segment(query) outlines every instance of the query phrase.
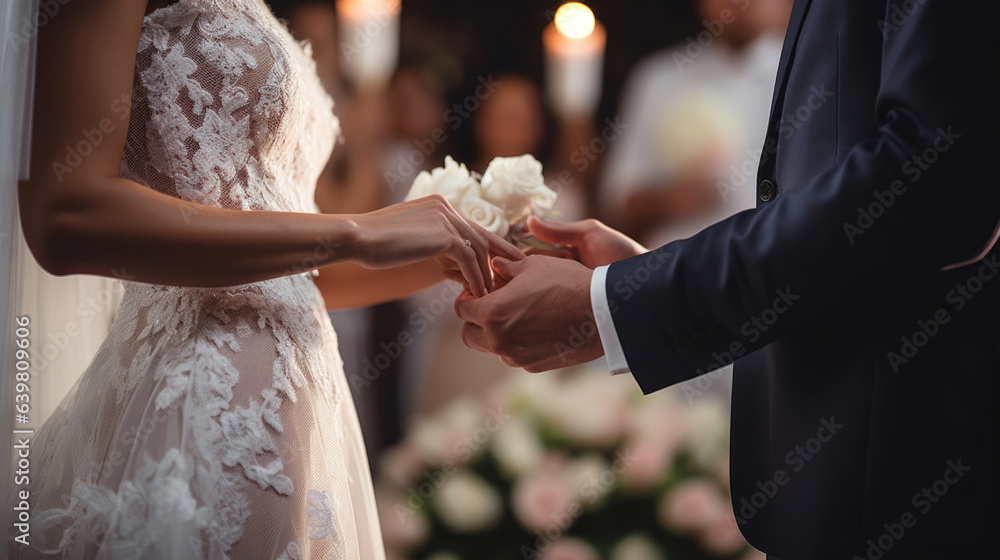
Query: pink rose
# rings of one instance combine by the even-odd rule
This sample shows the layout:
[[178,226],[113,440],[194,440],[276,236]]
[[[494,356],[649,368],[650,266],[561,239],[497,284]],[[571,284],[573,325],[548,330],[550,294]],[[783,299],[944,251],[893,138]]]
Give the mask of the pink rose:
[[534,531],[542,531],[558,523],[557,519],[570,514],[570,508],[574,499],[572,490],[559,475],[552,472],[542,471],[525,477],[518,481],[513,490],[512,507],[515,515],[525,528]]
[[597,552],[593,547],[581,539],[570,537],[563,537],[551,544],[548,549],[541,554],[540,560],[599,560]]
[[697,536],[702,548],[708,552],[720,556],[728,556],[743,549],[747,544],[737,526],[734,516],[730,514],[720,517],[699,531]]
[[686,417],[673,397],[665,396],[654,401],[642,403],[635,408],[631,416],[629,429],[632,439],[642,441],[657,442],[666,453],[673,455],[677,449],[687,442],[689,428]]
[[377,509],[383,537],[387,545],[397,549],[408,550],[422,543],[427,537],[429,530],[427,521],[422,512],[411,510],[406,504],[405,498],[397,492],[383,492],[378,492]]
[[727,504],[723,500],[715,484],[707,479],[696,478],[683,481],[665,495],[661,501],[659,510],[661,522],[668,528],[683,534],[698,531],[709,526],[720,518],[724,518],[729,511]]
[[623,446],[632,460],[630,465],[621,473],[624,486],[630,490],[640,492],[648,490],[661,480],[669,466],[673,454],[665,449],[661,442],[645,440],[627,444]]
[[410,444],[404,443],[387,450],[382,453],[379,459],[379,463],[383,478],[398,487],[403,488],[407,487],[420,478],[427,468],[427,464],[423,460],[419,451]]

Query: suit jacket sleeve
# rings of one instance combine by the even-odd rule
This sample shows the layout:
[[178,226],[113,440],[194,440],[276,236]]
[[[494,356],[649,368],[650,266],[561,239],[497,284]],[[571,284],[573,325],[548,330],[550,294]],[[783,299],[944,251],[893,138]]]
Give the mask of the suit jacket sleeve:
[[[994,239],[1000,216],[1000,189],[995,168],[1000,92],[997,76],[998,53],[993,3],[927,0],[902,26],[883,37],[881,85],[874,115],[843,115],[839,118],[876,118],[877,132],[852,148],[838,163],[821,171],[806,185],[785,185],[785,192],[761,207],[739,213],[686,240],[675,242],[643,255],[611,265],[606,286],[610,309],[632,373],[645,393],[703,374],[790,333],[862,305],[865,299],[900,282],[975,258]],[[861,209],[888,198],[887,191],[895,198],[862,234],[849,235]],[[920,159],[927,150],[936,150],[937,160],[931,165]],[[972,14],[975,9],[991,10],[991,14]]]

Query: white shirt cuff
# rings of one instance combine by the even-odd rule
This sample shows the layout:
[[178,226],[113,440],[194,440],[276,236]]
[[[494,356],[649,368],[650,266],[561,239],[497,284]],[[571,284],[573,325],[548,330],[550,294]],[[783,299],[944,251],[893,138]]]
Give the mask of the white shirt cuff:
[[609,266],[603,266],[595,269],[592,276],[590,291],[592,307],[599,334],[607,360],[609,369],[612,375],[631,373],[611,315],[606,290],[606,279]]

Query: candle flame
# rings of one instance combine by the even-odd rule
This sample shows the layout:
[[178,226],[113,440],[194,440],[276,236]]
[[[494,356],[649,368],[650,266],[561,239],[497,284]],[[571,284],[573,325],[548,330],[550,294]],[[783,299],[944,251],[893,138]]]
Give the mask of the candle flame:
[[595,30],[595,18],[593,13],[586,5],[576,2],[569,2],[561,6],[555,13],[554,22],[557,30],[562,34],[570,38],[579,39],[589,36]]

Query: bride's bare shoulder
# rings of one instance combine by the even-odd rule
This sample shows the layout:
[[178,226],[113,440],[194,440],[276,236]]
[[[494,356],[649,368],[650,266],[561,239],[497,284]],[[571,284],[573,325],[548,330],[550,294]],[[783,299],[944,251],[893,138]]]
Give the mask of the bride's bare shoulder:
[[[53,177],[50,162],[63,160],[67,146],[76,146],[80,141],[80,131],[93,129],[109,116],[109,108],[114,101],[131,92],[136,53],[146,8],[146,0],[88,0],[80,2],[58,2],[59,10],[37,28],[37,43],[34,133],[32,145],[32,178],[42,182]],[[91,156],[85,159],[73,175],[82,176],[93,167],[102,166],[101,173],[118,173],[114,152],[118,149],[118,158],[124,141],[124,131],[116,130],[95,147]]]

